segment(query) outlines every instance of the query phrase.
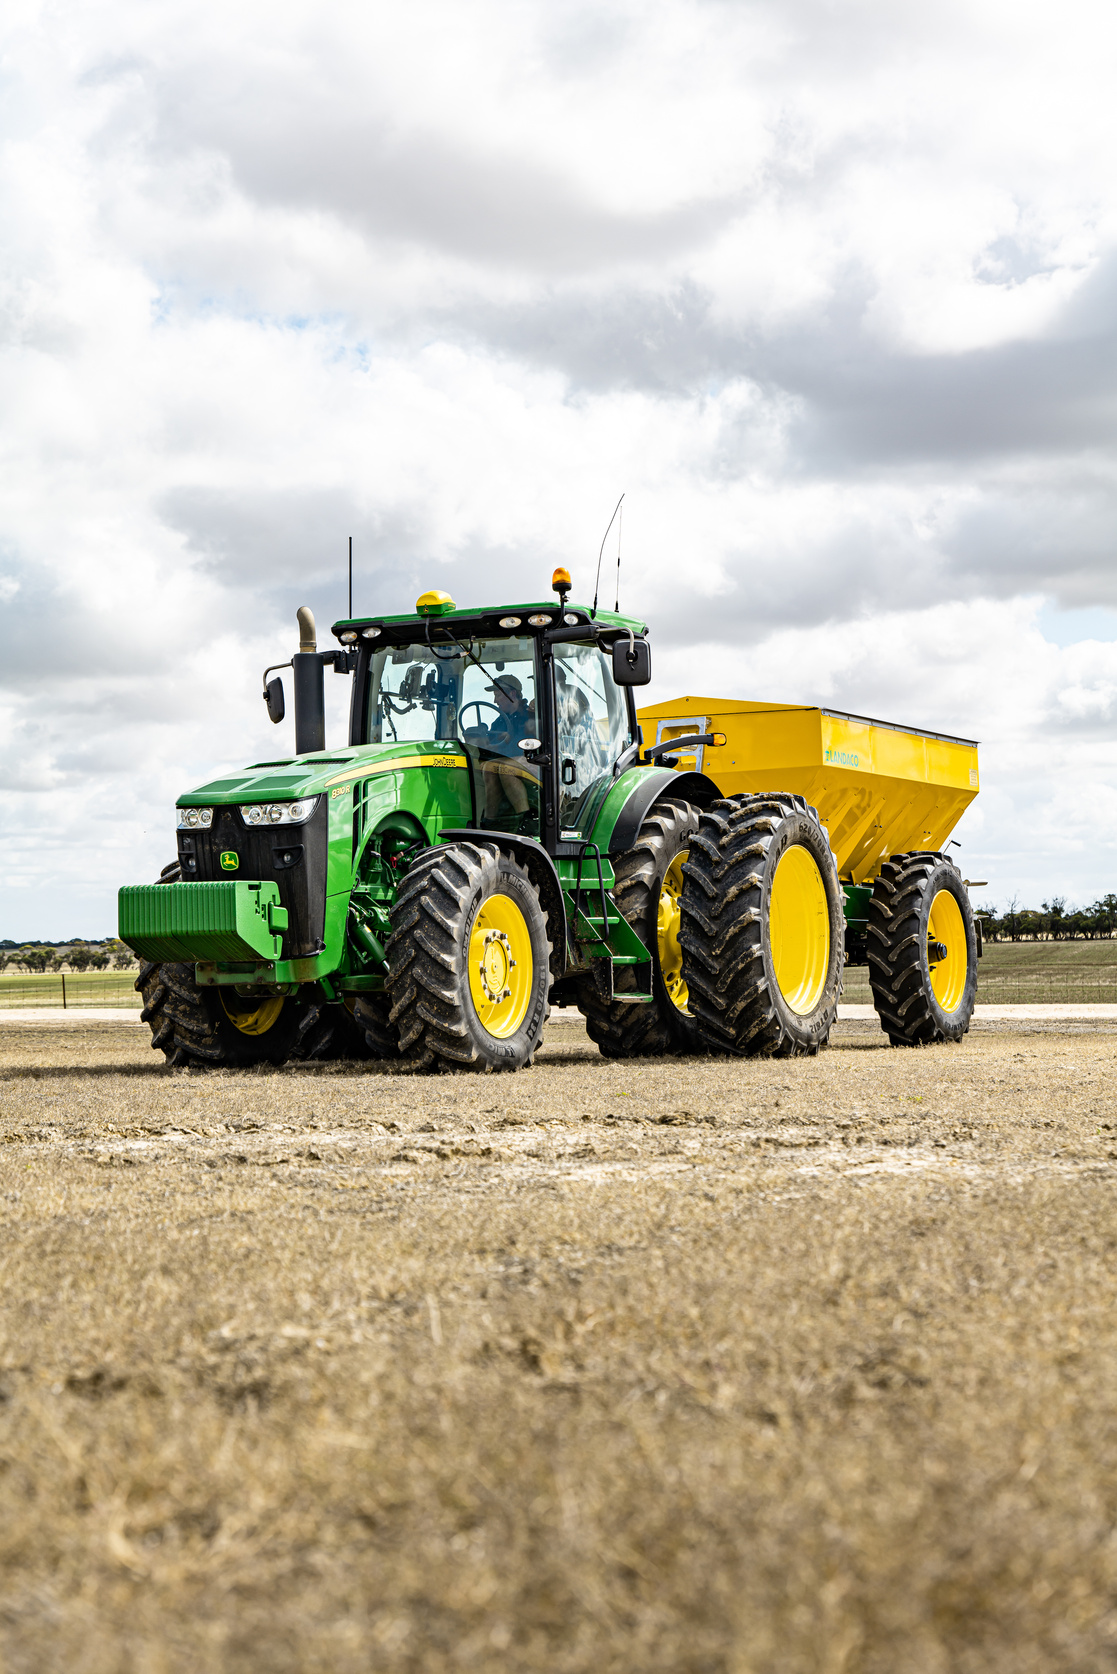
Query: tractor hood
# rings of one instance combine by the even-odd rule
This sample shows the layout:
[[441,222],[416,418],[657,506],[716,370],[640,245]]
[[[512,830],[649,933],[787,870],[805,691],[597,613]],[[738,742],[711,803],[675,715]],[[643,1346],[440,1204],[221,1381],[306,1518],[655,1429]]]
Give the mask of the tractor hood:
[[414,767],[467,767],[466,757],[457,743],[399,742],[319,752],[252,765],[238,774],[215,779],[180,796],[176,801],[179,808],[275,801],[290,801],[324,793],[335,796],[350,790],[355,782],[379,773]]

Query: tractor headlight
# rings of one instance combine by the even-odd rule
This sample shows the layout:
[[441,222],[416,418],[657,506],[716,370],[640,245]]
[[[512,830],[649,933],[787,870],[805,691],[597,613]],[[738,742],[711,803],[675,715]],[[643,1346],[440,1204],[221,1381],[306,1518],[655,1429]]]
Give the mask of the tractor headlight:
[[213,807],[208,807],[177,808],[177,829],[184,830],[207,829],[211,827],[213,818]]
[[241,805],[240,810],[244,822],[248,827],[283,825],[294,825],[304,823],[314,812],[318,800],[317,796],[289,802]]

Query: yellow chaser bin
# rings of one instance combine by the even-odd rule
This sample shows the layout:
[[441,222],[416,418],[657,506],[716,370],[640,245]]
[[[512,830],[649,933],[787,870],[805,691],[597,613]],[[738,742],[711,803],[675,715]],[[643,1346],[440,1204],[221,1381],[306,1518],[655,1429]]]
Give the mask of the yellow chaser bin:
[[869,885],[889,856],[917,850],[940,850],[979,790],[978,745],[973,741],[817,707],[685,696],[638,711],[646,746],[690,733],[718,732],[726,736],[725,746],[701,746],[678,757],[678,770],[695,768],[709,775],[725,794],[784,791],[800,794],[817,808],[835,854],[840,878],[847,885]]

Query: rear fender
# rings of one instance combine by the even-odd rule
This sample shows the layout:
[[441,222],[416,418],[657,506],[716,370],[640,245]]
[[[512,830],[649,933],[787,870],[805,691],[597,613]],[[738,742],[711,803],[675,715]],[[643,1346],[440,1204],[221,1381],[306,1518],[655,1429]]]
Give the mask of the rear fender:
[[669,769],[659,769],[641,775],[623,804],[615,820],[607,848],[608,856],[614,856],[627,852],[634,844],[644,819],[655,801],[668,797],[688,802],[700,808],[707,808],[723,794],[713,780],[703,773],[692,771],[680,773]]

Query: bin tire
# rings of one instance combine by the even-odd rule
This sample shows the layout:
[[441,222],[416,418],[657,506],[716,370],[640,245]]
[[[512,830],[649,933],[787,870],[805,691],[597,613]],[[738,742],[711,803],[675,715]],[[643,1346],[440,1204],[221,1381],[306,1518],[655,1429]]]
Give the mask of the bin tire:
[[827,1042],[836,1015],[844,960],[844,908],[835,859],[815,809],[797,794],[778,793],[724,798],[702,813],[683,872],[685,881],[681,898],[683,971],[701,1045],[710,1051],[741,1056],[793,1056],[817,1053]]
[[439,845],[421,853],[405,875],[390,912],[391,932],[387,943],[389,1020],[398,1032],[400,1052],[419,1070],[453,1069],[483,1071],[513,1070],[531,1065],[549,1010],[551,945],[538,891],[524,868],[494,845],[481,841]]
[[[882,865],[868,909],[868,961],[874,1004],[892,1046],[915,1046],[960,1041],[970,1027],[977,988],[977,939],[975,922],[966,887],[956,866],[946,855],[930,850],[893,856]],[[935,956],[939,947],[945,948],[945,956]]]
[[[586,1031],[604,1056],[616,1059],[691,1053],[699,1049],[697,1023],[687,1008],[687,992],[681,969],[679,893],[682,866],[699,823],[698,810],[685,801],[664,798],[654,803],[643,821],[632,848],[613,860],[615,883],[613,898],[624,917],[652,953],[652,1004],[609,1000],[590,979],[578,984],[577,1005],[586,1020]],[[615,967],[615,992],[636,991],[636,968],[629,966]],[[589,889],[587,895],[591,907],[595,897]]]

